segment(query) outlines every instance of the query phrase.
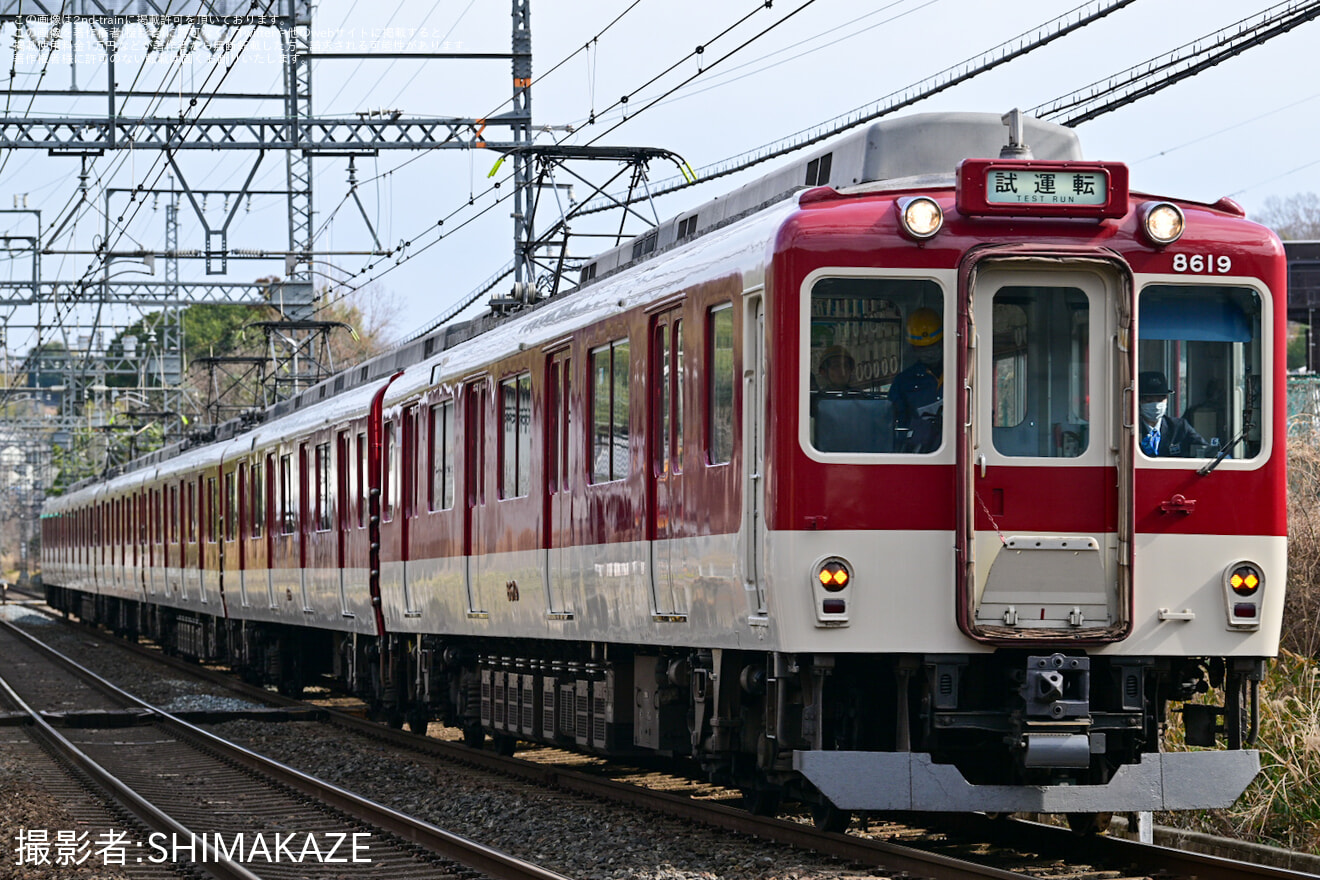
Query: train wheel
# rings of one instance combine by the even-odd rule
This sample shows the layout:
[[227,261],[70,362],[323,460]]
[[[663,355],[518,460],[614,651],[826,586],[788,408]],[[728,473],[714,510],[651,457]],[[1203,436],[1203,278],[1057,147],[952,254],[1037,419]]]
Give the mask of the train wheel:
[[749,813],[759,816],[774,816],[778,814],[782,799],[782,791],[777,787],[759,782],[750,787],[743,789],[743,806]]
[[496,734],[493,738],[493,743],[495,751],[501,756],[510,757],[515,754],[517,743],[517,737],[505,734]]
[[1113,813],[1104,812],[1100,813],[1089,812],[1091,813],[1067,813],[1066,818],[1069,828],[1077,835],[1092,835],[1102,833],[1108,830]]
[[472,748],[476,748],[480,749],[484,746],[485,736],[484,732],[479,724],[471,724],[463,727],[463,740],[464,744]]
[[812,806],[812,816],[815,827],[819,830],[827,832],[844,833],[850,824],[852,819],[851,811],[839,809],[830,802],[826,801]]
[[424,707],[415,706],[408,711],[406,718],[406,722],[409,729],[412,733],[424,736],[427,734],[429,726],[429,714]]

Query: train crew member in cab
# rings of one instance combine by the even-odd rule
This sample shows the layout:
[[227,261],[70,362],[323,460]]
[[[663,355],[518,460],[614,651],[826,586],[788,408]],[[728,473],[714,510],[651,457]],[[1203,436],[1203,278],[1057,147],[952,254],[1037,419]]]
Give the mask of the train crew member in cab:
[[922,307],[912,312],[907,319],[907,340],[916,360],[893,378],[888,394],[894,405],[896,431],[900,434],[900,451],[921,453],[933,451],[940,445],[942,434],[943,355],[941,316],[934,309]]
[[818,367],[818,390],[829,392],[844,392],[852,389],[855,369],[855,360],[845,347],[836,345],[827,349],[823,354]]
[[1138,379],[1138,389],[1141,429],[1140,447],[1145,454],[1152,457],[1192,457],[1194,448],[1205,448],[1208,442],[1185,419],[1167,415],[1168,399],[1171,392],[1163,373],[1156,371],[1140,372]]

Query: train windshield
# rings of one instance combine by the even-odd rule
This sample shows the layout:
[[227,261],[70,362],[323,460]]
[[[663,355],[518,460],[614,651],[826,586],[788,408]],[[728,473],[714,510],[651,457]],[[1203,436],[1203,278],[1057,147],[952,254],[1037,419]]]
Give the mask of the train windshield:
[[1153,285],[1142,289],[1138,305],[1138,351],[1139,447],[1146,457],[1216,458],[1227,447],[1227,455],[1237,460],[1257,457],[1261,447],[1262,401],[1262,307],[1260,295],[1250,288],[1212,285],[1185,286]]
[[931,453],[941,445],[945,348],[943,337],[944,296],[940,286],[928,279],[860,278],[822,278],[811,290],[808,363],[810,403],[810,439],[814,448],[824,453]]

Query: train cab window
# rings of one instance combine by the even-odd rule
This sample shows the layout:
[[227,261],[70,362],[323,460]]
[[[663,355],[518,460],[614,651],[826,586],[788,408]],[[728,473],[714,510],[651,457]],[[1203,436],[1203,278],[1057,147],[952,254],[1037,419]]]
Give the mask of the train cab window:
[[943,335],[944,296],[940,286],[929,279],[826,277],[812,285],[804,383],[808,401],[808,439],[815,450],[827,453],[935,453],[943,438],[943,386],[947,348]]
[[1251,459],[1259,455],[1262,443],[1263,401],[1268,390],[1262,387],[1264,349],[1261,296],[1251,288],[1213,285],[1150,285],[1141,291],[1138,302],[1138,446],[1144,457],[1159,458],[1230,459]]
[[628,340],[620,340],[592,351],[590,357],[590,367],[592,386],[592,483],[599,483],[626,478],[629,472],[630,454],[629,386],[630,348]]
[[531,377],[528,372],[505,380],[500,383],[501,428],[500,451],[501,460],[500,477],[500,492],[502,498],[526,496],[530,492],[531,445]]
[[1002,455],[1020,457],[1079,457],[1089,446],[1089,377],[1090,325],[1089,302],[1084,291],[1073,287],[1006,286],[996,292],[993,305],[992,336],[993,391],[992,396],[992,439],[995,450]]
[[455,494],[455,432],[453,400],[431,406],[429,431],[430,445],[430,462],[429,507],[431,511],[450,509],[454,506]]

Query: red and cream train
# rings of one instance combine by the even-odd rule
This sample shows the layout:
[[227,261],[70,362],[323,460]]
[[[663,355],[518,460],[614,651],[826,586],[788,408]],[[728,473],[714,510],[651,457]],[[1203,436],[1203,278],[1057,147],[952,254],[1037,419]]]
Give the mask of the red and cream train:
[[[86,618],[156,639],[186,655],[222,659],[289,692],[329,676],[401,724],[437,718],[506,749],[521,738],[602,752],[690,756],[768,810],[783,796],[811,801],[831,826],[852,810],[1104,812],[1228,805],[1257,772],[1255,687],[1278,642],[1285,584],[1284,256],[1278,240],[1228,200],[1209,205],[1131,192],[1125,165],[1083,160],[1073,131],[1013,115],[929,114],[881,123],[673,220],[585,265],[578,288],[514,312],[439,330],[271,409],[257,427],[222,426],[213,442],[154,453],[121,473],[48,500],[43,516],[43,570],[51,601]],[[1169,410],[1194,430],[1170,454],[1145,452],[1138,396],[1151,373]],[[1163,731],[1180,722],[1187,743],[1220,749],[1165,751]],[[908,343],[909,318],[919,311],[928,324]]]

